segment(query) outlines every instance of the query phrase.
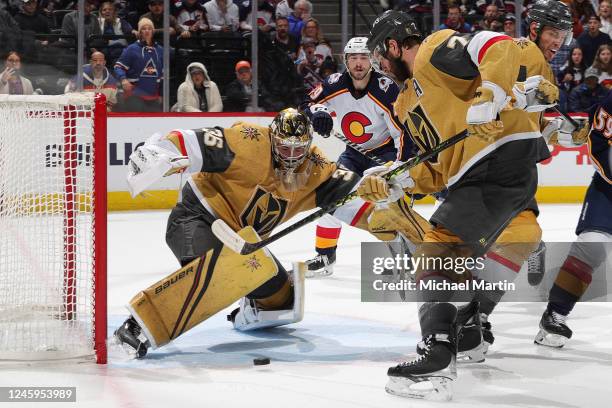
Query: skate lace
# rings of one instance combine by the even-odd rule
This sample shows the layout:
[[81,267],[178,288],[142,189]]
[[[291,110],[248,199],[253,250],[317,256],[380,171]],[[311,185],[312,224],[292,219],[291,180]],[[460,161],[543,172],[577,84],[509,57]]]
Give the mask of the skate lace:
[[433,338],[429,337],[428,337],[422,341],[423,346],[422,347],[423,353],[417,355],[416,359],[415,359],[411,361],[406,361],[399,364],[399,366],[404,367],[415,365],[419,363],[422,360],[427,357],[431,348]]
[[567,319],[567,316],[560,314],[554,311],[552,311],[551,316],[552,319],[555,324],[565,324]]
[[529,270],[533,270],[539,267],[540,265],[540,255],[544,250],[544,246],[542,242],[541,242],[536,250],[532,252],[528,258],[528,264]]

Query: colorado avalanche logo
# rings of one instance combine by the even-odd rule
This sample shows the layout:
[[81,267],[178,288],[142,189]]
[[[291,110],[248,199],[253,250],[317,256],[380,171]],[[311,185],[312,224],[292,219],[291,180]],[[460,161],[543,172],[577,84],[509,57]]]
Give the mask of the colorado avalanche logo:
[[366,127],[372,124],[369,118],[360,112],[353,111],[348,113],[342,118],[341,127],[343,134],[352,142],[359,144],[365,143],[372,138],[373,134],[365,131]]
[[157,78],[158,76],[158,71],[155,64],[152,59],[149,59],[142,71],[140,76],[143,77],[150,77]]
[[379,86],[382,91],[386,93],[390,86],[392,82],[392,80],[386,77],[382,77],[378,79],[379,82]]
[[243,227],[249,225],[253,227],[259,235],[265,235],[272,231],[273,228],[281,222],[286,212],[288,201],[278,197],[258,186],[256,190],[240,217],[241,222]]
[[330,75],[327,80],[328,84],[333,84],[337,82],[339,82],[338,81],[342,75],[341,73],[334,73]]

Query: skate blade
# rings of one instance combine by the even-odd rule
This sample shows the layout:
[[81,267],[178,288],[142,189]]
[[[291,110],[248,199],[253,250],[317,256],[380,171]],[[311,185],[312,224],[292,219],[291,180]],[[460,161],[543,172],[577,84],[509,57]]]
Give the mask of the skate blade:
[[453,379],[446,377],[424,377],[418,381],[403,377],[389,377],[389,380],[385,388],[386,392],[390,394],[408,398],[412,398],[423,399],[431,401],[450,401],[452,398],[452,385]]
[[468,363],[480,363],[485,361],[485,355],[488,350],[488,344],[483,341],[482,343],[473,349],[457,353],[457,363],[465,364]]
[[534,343],[539,345],[556,348],[561,348],[565,345],[568,340],[568,338],[557,334],[549,333],[543,329],[540,329],[534,340]]
[[321,270],[310,271],[312,270],[306,270],[305,275],[304,273],[305,278],[322,278],[330,276],[333,274],[333,269],[329,270],[323,269],[319,269]]

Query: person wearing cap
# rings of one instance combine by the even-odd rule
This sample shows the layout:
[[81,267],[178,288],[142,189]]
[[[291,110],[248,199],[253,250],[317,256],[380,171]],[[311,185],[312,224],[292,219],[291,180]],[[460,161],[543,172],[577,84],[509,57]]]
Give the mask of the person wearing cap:
[[611,44],[611,39],[609,35],[600,31],[601,22],[597,16],[593,15],[588,19],[588,29],[577,38],[577,41],[584,54],[585,65],[590,66],[593,62],[597,51],[600,46],[606,44]]
[[[14,17],[22,30],[27,31],[31,31],[37,34],[46,34],[50,33],[49,23],[46,17],[39,13],[38,4],[38,0],[22,0],[22,5],[19,12]],[[41,45],[47,45],[48,41],[44,41]]]
[[[252,77],[251,64],[247,61],[242,60],[235,65],[236,79],[229,84],[228,85],[225,92],[226,96],[225,111],[234,112],[251,112],[261,110],[257,107],[253,107],[251,104],[252,88]],[[259,93],[261,96],[261,91]]]
[[599,73],[597,69],[591,67],[585,70],[584,78],[584,82],[580,85],[576,87],[570,92],[568,104],[569,110],[572,112],[586,112],[593,105],[601,103],[605,98],[608,92],[608,90],[599,83]]
[[163,72],[163,48],[153,40],[153,34],[154,26],[152,21],[142,17],[138,23],[138,33],[139,39],[125,48],[114,66],[115,75],[121,83],[124,93],[123,109],[126,111],[149,112],[161,111],[161,83]]
[[503,30],[505,34],[513,38],[517,38],[516,25],[516,18],[513,14],[509,13],[508,13],[504,16],[503,23]]
[[447,18],[444,23],[439,26],[439,30],[446,29],[452,29],[461,33],[470,33],[472,30],[472,26],[464,21],[461,11],[460,7],[457,5],[448,5],[448,11]]
[[[163,15],[164,11],[163,0],[147,0],[149,12],[144,14],[139,18],[146,18],[151,20],[154,25],[154,37],[158,38],[162,36],[163,32]],[[173,38],[178,35],[182,38],[186,38],[190,37],[190,32],[185,30],[179,25],[176,17],[171,14],[169,16],[170,37]]]
[[179,112],[221,112],[223,109],[223,105],[219,91],[216,83],[211,80],[205,67],[202,63],[194,62],[188,65],[185,80],[179,87],[177,93],[177,103],[172,107],[172,111]]

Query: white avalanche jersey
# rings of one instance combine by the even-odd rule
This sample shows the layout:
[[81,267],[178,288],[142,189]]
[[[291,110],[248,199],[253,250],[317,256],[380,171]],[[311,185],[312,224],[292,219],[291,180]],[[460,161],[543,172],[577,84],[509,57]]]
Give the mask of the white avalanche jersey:
[[348,72],[331,74],[326,80],[311,91],[309,95],[308,105],[317,103],[325,105],[331,111],[336,112],[336,118],[342,132],[347,139],[361,146],[363,150],[370,152],[374,155],[379,155],[395,149],[397,153],[397,160],[404,161],[411,157],[413,143],[404,132],[403,127],[393,113],[393,105],[399,93],[399,88],[392,79],[380,73],[373,71],[366,89],[362,91],[356,91]]

